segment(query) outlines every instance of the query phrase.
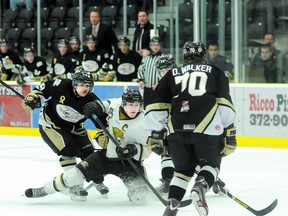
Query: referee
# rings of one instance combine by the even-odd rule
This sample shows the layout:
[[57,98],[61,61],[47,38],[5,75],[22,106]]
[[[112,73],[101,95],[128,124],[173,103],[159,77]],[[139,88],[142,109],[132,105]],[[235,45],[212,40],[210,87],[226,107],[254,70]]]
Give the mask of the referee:
[[156,62],[158,58],[161,54],[161,47],[160,42],[161,42],[159,37],[153,37],[150,41],[149,47],[150,47],[151,52],[148,56],[144,57],[142,62],[138,70],[137,76],[139,81],[139,88],[144,89],[143,94],[144,108],[151,103],[153,95],[153,91],[154,91],[161,77],[156,67]]

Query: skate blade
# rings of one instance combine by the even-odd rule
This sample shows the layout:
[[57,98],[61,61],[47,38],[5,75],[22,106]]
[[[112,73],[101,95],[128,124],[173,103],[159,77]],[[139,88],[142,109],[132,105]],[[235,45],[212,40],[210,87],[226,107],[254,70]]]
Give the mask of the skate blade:
[[70,198],[72,201],[80,202],[84,202],[88,199],[87,198],[86,196],[79,196],[71,195]]
[[198,212],[200,216],[206,216],[208,215],[208,211],[207,210],[203,205],[198,193],[194,191],[191,194],[191,198],[193,202],[194,206],[195,204],[196,209]]

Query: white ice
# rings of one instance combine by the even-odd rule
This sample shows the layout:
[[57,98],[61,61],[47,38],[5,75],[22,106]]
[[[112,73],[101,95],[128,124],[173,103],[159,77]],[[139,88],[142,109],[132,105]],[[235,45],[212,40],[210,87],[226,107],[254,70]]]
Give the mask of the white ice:
[[[44,143],[40,137],[28,137],[0,136],[0,189],[0,216],[69,216],[115,216],[162,216],[165,208],[153,193],[146,205],[140,206],[131,205],[126,195],[127,192],[122,182],[116,177],[108,174],[105,179],[105,184],[111,189],[107,199],[103,198],[94,188],[90,188],[88,198],[86,202],[79,202],[71,201],[69,197],[61,194],[55,194],[40,198],[29,199],[23,196],[25,189],[32,187],[40,187],[62,171],[58,162],[58,156]],[[278,206],[268,215],[273,216],[288,216],[288,150],[275,149],[247,148],[240,148],[239,146],[235,153],[223,159],[220,177],[225,183],[232,194],[252,207],[257,210],[264,208],[274,201],[277,197],[278,201]],[[209,216],[225,216],[229,215],[238,216],[254,215],[230,198],[225,195],[221,196],[213,194],[211,190],[207,195],[207,200],[209,208]],[[159,185],[160,171],[160,157],[154,154],[144,162],[150,182],[155,186]],[[198,216],[193,204],[187,207],[179,209],[177,216]],[[194,181],[194,177],[190,184],[190,188]],[[189,194],[188,192],[184,198],[188,198]]]

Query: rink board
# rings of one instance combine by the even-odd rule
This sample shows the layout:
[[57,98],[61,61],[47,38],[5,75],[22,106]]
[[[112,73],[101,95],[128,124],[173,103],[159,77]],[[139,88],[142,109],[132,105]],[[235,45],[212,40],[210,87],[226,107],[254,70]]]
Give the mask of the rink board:
[[[239,146],[248,147],[283,148],[288,148],[288,93],[288,86],[284,84],[230,84],[230,92],[235,108],[237,114],[235,123],[237,130],[237,138]],[[39,136],[38,127],[38,121],[39,109],[35,110],[31,113],[24,112],[21,106],[21,99],[12,92],[0,85],[0,126],[0,135],[20,135]],[[122,82],[117,83],[101,82],[95,82],[94,93],[102,100],[114,98],[121,96],[125,88],[138,88],[138,83]],[[14,82],[6,82],[19,92],[24,95],[28,94],[37,83],[30,86],[19,86]],[[84,123],[93,137],[96,132],[95,127],[91,121],[89,119]]]

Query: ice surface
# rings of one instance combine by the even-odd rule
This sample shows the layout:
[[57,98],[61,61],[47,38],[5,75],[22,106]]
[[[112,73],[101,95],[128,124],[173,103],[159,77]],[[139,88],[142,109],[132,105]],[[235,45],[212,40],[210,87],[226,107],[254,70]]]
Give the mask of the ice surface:
[[[62,171],[58,162],[58,156],[44,143],[40,137],[30,137],[0,136],[0,166],[1,170],[0,181],[0,216],[17,216],[87,216],[91,215],[96,216],[162,216],[165,208],[153,193],[146,205],[140,206],[131,205],[126,195],[127,191],[123,184],[117,177],[110,175],[105,176],[105,184],[111,189],[107,199],[103,198],[94,188],[90,188],[88,198],[86,202],[79,202],[71,201],[69,197],[61,194],[54,194],[41,198],[29,199],[23,196],[25,189],[32,187],[40,187]],[[231,193],[238,198],[257,210],[264,208],[270,204],[274,199],[278,198],[278,206],[268,215],[275,216],[287,216],[288,204],[288,150],[274,149],[268,149],[238,148],[235,153],[223,159],[220,177],[226,184]],[[219,196],[210,191],[207,195],[207,200],[209,207],[209,216],[248,216],[253,214],[248,211],[227,196]],[[146,170],[151,184],[156,187],[160,182],[160,157],[154,154],[150,158],[145,161]],[[177,216],[199,216],[194,207],[194,205],[179,209]],[[194,177],[190,184],[190,188],[194,181]]]

